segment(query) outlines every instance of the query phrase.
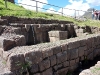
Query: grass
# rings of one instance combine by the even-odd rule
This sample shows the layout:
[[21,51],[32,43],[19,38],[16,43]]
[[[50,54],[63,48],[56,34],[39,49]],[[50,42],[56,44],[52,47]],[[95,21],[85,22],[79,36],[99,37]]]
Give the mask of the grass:
[[51,19],[62,20],[67,21],[71,21],[75,23],[76,25],[83,26],[87,26],[85,25],[91,26],[95,26],[100,27],[100,21],[92,20],[88,19],[85,21],[80,21],[73,19],[75,18],[69,17],[68,17],[56,14],[52,14],[48,13],[40,12],[37,13],[37,12],[25,9],[21,6],[19,6],[9,2],[7,2],[8,8],[5,8],[5,4],[4,0],[0,0],[0,16],[14,16],[18,17],[31,18],[40,18]]

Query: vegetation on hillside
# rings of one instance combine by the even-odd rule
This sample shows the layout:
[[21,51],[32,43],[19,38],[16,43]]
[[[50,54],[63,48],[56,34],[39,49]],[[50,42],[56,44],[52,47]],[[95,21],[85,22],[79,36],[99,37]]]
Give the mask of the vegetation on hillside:
[[0,0],[0,16],[14,16],[19,17],[32,18],[40,18],[51,19],[64,20],[71,21],[75,23],[77,25],[83,26],[87,25],[92,26],[100,26],[100,21],[93,20],[87,19],[84,20],[86,21],[80,20],[78,20],[71,17],[68,17],[56,14],[52,14],[48,13],[40,12],[37,13],[37,12],[25,9],[21,6],[19,6],[9,2],[7,2],[7,7],[6,9],[4,0]]

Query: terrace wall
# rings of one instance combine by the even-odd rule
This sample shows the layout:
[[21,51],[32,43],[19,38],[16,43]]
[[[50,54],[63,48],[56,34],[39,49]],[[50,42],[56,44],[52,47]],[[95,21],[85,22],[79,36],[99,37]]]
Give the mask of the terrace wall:
[[[5,59],[6,59],[7,63],[6,63],[8,68],[12,73],[12,75],[18,74],[16,75],[22,75],[21,73],[28,73],[23,75],[66,75],[67,72],[69,71],[73,72],[78,66],[78,63],[81,61],[86,59],[87,57],[87,60],[93,60],[96,56],[100,55],[100,34],[89,34],[91,35],[87,35],[84,37],[78,37],[65,40],[55,41],[57,42],[43,43],[35,45],[29,46],[16,47],[10,50],[5,53],[3,50],[2,54],[3,53],[2,57]],[[25,71],[27,72],[24,72]]]

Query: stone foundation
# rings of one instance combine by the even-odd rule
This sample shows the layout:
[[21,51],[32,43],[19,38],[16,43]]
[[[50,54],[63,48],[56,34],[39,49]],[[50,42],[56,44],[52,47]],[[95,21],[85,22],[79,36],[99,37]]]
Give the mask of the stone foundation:
[[[0,20],[0,63],[0,75],[6,75],[4,74],[11,75],[66,75],[69,71],[72,72],[78,67],[80,61],[84,61],[86,57],[89,60],[93,60],[94,58],[95,57],[100,55],[100,33],[99,35],[100,29],[96,27],[91,28],[93,27],[84,26],[86,27],[80,27],[75,25],[71,22],[67,21],[50,20],[38,19],[28,19],[12,17],[1,17],[1,19],[7,19],[5,20]],[[52,36],[54,42],[49,42],[52,41]],[[51,23],[52,21],[52,24],[48,24]],[[40,23],[42,24],[37,24]],[[50,37],[50,41],[49,39]]]
[[[93,60],[93,58],[99,55],[100,55],[100,49],[99,51],[100,45],[100,34],[93,34],[83,37],[78,37],[65,40],[61,40],[61,41],[40,44],[30,46],[16,47],[6,52],[4,50],[1,57],[6,59],[6,65],[8,69],[8,71],[11,71],[11,73],[16,74],[26,73],[26,75],[28,74],[31,75],[62,75],[60,74],[67,75],[65,74],[69,71],[73,72],[78,66],[79,61],[81,61],[85,59],[86,56],[88,60]],[[26,67],[26,68],[24,67],[25,65]],[[24,68],[25,70],[22,69]]]

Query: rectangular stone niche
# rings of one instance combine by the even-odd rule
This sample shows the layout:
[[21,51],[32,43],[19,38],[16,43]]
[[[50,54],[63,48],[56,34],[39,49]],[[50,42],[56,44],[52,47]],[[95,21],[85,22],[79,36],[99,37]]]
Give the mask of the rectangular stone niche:
[[60,40],[64,40],[68,38],[68,32],[66,31],[50,31],[48,32],[49,36],[50,42],[52,42]]

